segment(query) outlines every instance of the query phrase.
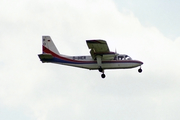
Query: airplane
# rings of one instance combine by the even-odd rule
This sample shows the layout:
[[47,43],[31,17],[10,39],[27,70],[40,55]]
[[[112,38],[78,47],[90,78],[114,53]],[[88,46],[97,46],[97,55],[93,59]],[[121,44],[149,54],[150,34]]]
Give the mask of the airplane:
[[98,70],[102,73],[101,76],[103,78],[107,77],[106,76],[104,73],[106,69],[125,69],[132,68],[140,66],[140,67],[138,70],[139,74],[140,73],[142,72],[141,65],[144,63],[138,60],[134,60],[129,56],[125,54],[119,54],[115,52],[111,52],[108,47],[107,43],[105,40],[97,39],[90,40],[86,40],[87,45],[90,50],[90,56],[71,56],[60,54],[58,50],[52,40],[50,36],[42,36],[42,54],[38,54],[39,58],[42,62],[43,63],[53,63],[70,66],[88,69],[91,70]]

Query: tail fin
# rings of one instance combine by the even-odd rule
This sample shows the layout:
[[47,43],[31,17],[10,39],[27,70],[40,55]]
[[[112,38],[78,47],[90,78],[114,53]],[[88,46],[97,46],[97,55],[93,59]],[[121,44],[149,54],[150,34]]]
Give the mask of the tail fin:
[[42,36],[42,47],[43,53],[51,53],[52,52],[58,55],[60,55],[60,54],[57,49],[52,40],[50,36]]

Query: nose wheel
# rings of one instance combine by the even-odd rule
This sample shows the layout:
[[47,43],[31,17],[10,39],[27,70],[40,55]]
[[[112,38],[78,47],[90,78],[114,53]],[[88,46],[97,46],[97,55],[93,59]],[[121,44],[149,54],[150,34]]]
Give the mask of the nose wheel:
[[140,69],[139,67],[138,72],[141,73],[142,71],[141,67]]

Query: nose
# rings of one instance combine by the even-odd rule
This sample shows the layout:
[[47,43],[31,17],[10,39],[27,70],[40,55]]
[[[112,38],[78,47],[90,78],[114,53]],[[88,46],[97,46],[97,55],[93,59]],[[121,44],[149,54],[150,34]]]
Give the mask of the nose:
[[143,63],[141,60],[140,62],[141,66]]
[[143,62],[138,60],[137,62],[139,65],[140,67],[143,63]]

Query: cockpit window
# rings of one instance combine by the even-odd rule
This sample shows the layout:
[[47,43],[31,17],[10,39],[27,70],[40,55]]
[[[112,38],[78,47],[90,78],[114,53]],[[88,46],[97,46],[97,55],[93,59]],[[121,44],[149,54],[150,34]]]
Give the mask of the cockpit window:
[[123,60],[124,56],[118,56],[118,60]]
[[132,60],[132,58],[127,55],[118,55],[117,60]]
[[126,57],[126,60],[132,60],[131,57],[127,56],[129,57]]

